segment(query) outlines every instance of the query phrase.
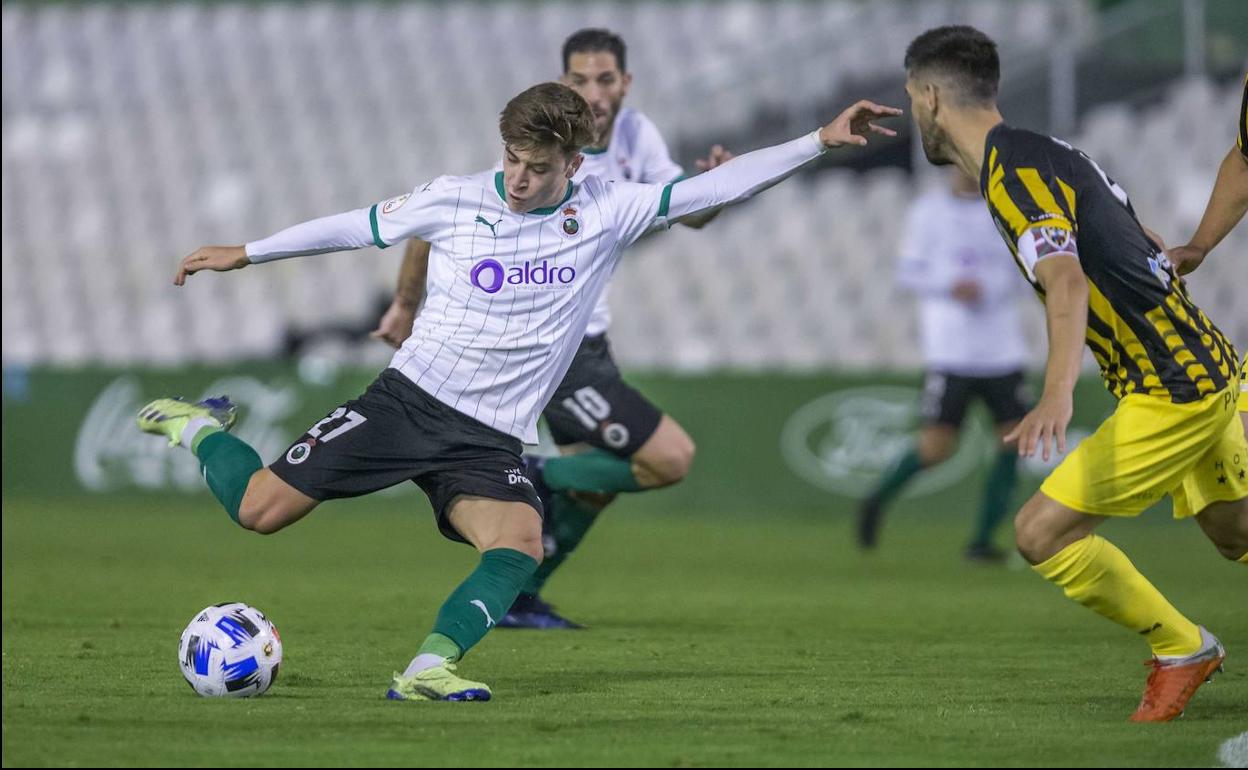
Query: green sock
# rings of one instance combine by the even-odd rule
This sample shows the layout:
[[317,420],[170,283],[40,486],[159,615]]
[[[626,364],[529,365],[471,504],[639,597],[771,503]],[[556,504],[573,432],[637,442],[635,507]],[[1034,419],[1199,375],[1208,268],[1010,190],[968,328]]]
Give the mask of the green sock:
[[451,661],[455,661],[462,657],[463,652],[453,640],[441,633],[431,633],[424,641],[419,649],[417,654],[434,654]]
[[561,491],[571,490],[604,494],[640,491],[642,488],[634,477],[629,460],[623,459],[603,450],[596,449],[576,454],[549,458],[544,462],[543,479],[552,490]]
[[874,500],[881,505],[885,505],[901,491],[910,479],[922,470],[922,466],[917,449],[911,449],[898,459],[881,480],[874,491],[870,494],[870,498]]
[[[433,632],[421,648],[420,652],[435,652],[453,660],[458,659],[483,638],[488,631],[510,608],[521,588],[537,568],[538,562],[530,556],[512,549],[498,548],[484,552],[477,568],[459,585],[442,606],[435,621]],[[456,655],[442,654],[449,650],[444,640],[450,640],[456,648]]]
[[225,431],[222,427],[215,425],[206,425],[198,430],[192,438],[190,448],[193,454],[198,456],[199,447],[208,436]]
[[545,557],[542,563],[524,585],[522,592],[538,595],[549,577],[568,557],[577,547],[602,510],[578,501],[563,493],[554,493],[551,500],[551,510],[546,513],[549,522],[548,533],[554,537],[556,545],[556,552]]
[[993,533],[1006,514],[1017,477],[1017,467],[1018,455],[1016,451],[1005,451],[999,453],[992,467],[984,489],[976,532],[972,545],[991,545]]
[[238,523],[241,503],[252,475],[264,466],[254,449],[240,439],[221,430],[205,428],[198,432],[192,443],[193,450],[201,464],[201,471],[211,490],[224,507],[234,522]]

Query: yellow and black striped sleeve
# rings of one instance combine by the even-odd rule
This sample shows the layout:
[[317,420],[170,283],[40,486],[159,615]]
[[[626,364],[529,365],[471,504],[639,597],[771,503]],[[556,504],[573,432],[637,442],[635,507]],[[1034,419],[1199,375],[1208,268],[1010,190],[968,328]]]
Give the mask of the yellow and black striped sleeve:
[[1077,243],[1076,192],[1073,186],[1049,171],[1050,163],[1028,163],[1026,153],[1014,153],[1008,161],[1000,156],[994,147],[989,154],[989,168],[985,193],[993,214],[1012,239],[1012,249],[1027,279],[1036,286],[1035,266],[1041,259],[1058,254],[1079,255]]
[[1073,232],[1077,230],[1075,215],[1076,194],[1072,186],[1047,170],[1042,171],[1034,165],[1027,164],[1025,157],[1008,163],[998,156],[997,148],[990,150],[986,196],[993,210],[1003,222],[1016,240],[1027,231],[1037,228],[1058,228]]

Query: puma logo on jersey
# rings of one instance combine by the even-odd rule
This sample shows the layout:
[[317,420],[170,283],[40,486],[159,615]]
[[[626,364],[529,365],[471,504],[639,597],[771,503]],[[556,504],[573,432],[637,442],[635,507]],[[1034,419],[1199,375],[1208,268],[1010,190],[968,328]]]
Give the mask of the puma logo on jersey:
[[496,228],[499,223],[501,223],[502,217],[497,221],[493,223],[491,223],[482,216],[477,214],[475,221],[477,223],[483,224],[490,228],[492,235],[496,236]]
[[496,624],[494,620],[491,616],[485,604],[480,600],[475,599],[470,601],[471,604],[479,608],[484,614],[486,618],[487,629],[495,625]]

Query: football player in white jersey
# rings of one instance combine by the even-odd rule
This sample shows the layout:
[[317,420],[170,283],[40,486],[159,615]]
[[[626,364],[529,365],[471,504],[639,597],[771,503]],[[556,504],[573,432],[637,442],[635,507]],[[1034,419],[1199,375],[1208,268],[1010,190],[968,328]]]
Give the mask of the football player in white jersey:
[[[526,455],[526,467],[546,507],[545,530],[546,558],[499,622],[500,627],[563,629],[581,627],[561,616],[539,595],[546,581],[577,547],[601,511],[619,493],[661,488],[681,481],[690,470],[696,446],[681,425],[624,380],[612,356],[607,331],[611,320],[607,293],[602,292],[572,365],[542,413],[562,456],[549,459]],[[562,47],[563,82],[584,97],[594,117],[594,143],[582,150],[583,160],[576,180],[595,175],[606,180],[666,184],[685,177],[684,169],[674,161],[657,127],[644,113],[622,105],[633,80],[627,68],[627,48],[621,37],[605,29],[589,28],[571,34]],[[374,335],[398,347],[409,334],[423,294],[430,245],[414,239],[408,245],[395,298]],[[698,165],[704,172],[732,158],[732,154],[717,144]],[[700,229],[718,213],[717,209],[683,218],[681,224]]]
[[867,133],[895,134],[873,122],[901,111],[860,101],[823,128],[784,144],[752,152],[696,178],[663,185],[603,181],[595,176],[573,183],[592,133],[592,116],[586,102],[567,86],[547,82],[527,90],[509,101],[500,118],[504,169],[494,175],[442,176],[377,205],[307,222],[242,246],[204,247],[183,259],[173,282],[179,286],[201,270],[228,271],[271,260],[396,243],[415,236],[432,243],[427,301],[407,340],[369,390],[317,422],[266,469],[253,448],[228,433],[235,409],[226,397],[195,403],[160,398],[140,410],[139,427],[191,450],[199,458],[203,478],[234,521],[247,529],[267,535],[298,521],[324,500],[362,495],[411,480],[427,493],[442,534],[478,548],[481,563],[441,606],[432,630],[405,671],[394,676],[386,697],[397,700],[487,700],[491,689],[458,676],[454,664],[494,626],[542,561],[542,506],[522,467],[521,443],[536,440],[536,420],[572,361],[597,301],[624,249],[643,235],[682,217],[743,200],[781,181],[834,146],[867,144]]
[[[895,461],[863,503],[858,516],[858,544],[865,549],[875,547],[886,507],[914,476],[945,461],[954,454],[967,408],[974,399],[982,400],[991,412],[999,438],[1009,434],[1029,409],[1031,401],[1024,378],[1026,348],[1019,312],[1019,300],[1028,287],[1010,260],[1002,258],[1008,252],[980,198],[976,181],[955,170],[948,172],[948,185],[918,197],[908,214],[897,267],[898,284],[917,296],[925,378],[920,404],[922,424],[916,445]],[[992,535],[1006,514],[1017,475],[1017,451],[1000,446],[984,489],[976,530],[964,552],[968,561],[1001,562],[1006,555],[992,543]]]

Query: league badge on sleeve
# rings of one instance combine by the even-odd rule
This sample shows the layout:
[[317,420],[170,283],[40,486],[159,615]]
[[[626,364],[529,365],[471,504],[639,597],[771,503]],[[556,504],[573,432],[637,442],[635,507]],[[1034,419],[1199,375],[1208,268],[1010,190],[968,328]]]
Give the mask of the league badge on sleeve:
[[410,197],[410,193],[407,193],[388,200],[382,204],[381,211],[384,214],[390,214],[402,207]]

